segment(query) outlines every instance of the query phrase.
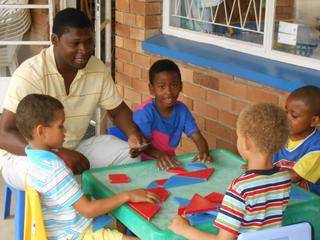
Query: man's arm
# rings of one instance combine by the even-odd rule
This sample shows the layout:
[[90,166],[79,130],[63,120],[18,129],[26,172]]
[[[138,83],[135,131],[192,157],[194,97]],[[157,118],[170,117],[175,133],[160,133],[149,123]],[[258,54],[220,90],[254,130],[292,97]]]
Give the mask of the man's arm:
[[19,131],[18,130],[16,126],[16,122],[15,113],[12,112],[6,109],[4,109],[2,115],[1,114],[0,127],[0,148],[5,150],[13,154],[22,156],[25,155],[25,151],[26,141]]
[[113,109],[108,111],[115,123],[128,137],[128,142],[130,147],[136,147],[147,143],[140,133],[135,125],[132,120],[132,112],[127,105],[123,102],[120,105]]

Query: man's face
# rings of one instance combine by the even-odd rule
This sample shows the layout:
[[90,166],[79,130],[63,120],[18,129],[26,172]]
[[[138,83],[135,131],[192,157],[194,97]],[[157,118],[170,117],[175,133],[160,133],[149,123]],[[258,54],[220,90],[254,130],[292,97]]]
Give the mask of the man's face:
[[67,32],[62,34],[59,39],[58,35],[53,34],[52,41],[55,47],[55,51],[57,55],[56,61],[59,61],[58,65],[67,65],[67,66],[78,70],[84,68],[88,62],[91,55],[92,55],[94,47],[94,43],[92,30],[89,28],[69,28]]

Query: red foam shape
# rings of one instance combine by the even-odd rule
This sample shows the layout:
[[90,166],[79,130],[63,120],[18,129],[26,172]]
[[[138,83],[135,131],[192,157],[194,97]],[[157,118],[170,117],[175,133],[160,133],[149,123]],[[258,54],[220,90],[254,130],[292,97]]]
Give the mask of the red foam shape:
[[145,203],[128,203],[128,205],[132,208],[138,213],[149,221],[160,209],[160,206],[156,205],[157,204]]
[[167,171],[167,172],[172,173],[178,174],[185,173],[188,171],[181,167],[172,167],[174,168],[169,168]]
[[150,191],[158,195],[159,196],[159,200],[160,202],[164,202],[168,197],[170,194],[166,189],[160,187],[156,188],[152,188],[147,190]]
[[177,213],[179,215],[184,215],[185,211],[185,207],[183,206],[179,206]]
[[206,196],[205,195],[205,199],[209,200],[210,202],[217,203],[221,203],[223,200],[224,196],[225,195],[217,192],[213,192],[211,193]]
[[212,210],[217,210],[217,207],[215,203],[213,203],[199,195],[200,194],[195,194],[192,198],[188,205],[185,208],[184,214],[191,214],[204,212]]
[[208,168],[204,169],[196,171],[187,172],[179,174],[177,175],[185,177],[197,178],[206,179],[206,180],[211,176],[215,169],[213,168]]
[[110,180],[110,183],[128,183],[129,181],[129,179],[128,178],[125,178],[121,179],[114,179]]
[[168,179],[158,179],[160,180],[155,180],[154,182],[161,187],[166,183]]
[[125,174],[109,174],[108,176],[110,180],[117,179],[128,179],[129,177]]

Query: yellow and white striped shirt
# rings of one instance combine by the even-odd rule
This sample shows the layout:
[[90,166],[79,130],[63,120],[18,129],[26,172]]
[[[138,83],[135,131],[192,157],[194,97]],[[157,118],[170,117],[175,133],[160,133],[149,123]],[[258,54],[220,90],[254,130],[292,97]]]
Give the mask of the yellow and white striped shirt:
[[[67,95],[63,78],[57,69],[54,57],[53,46],[44,49],[37,55],[25,61],[15,72],[12,77],[4,103],[3,107],[15,114],[18,103],[27,95],[33,93],[44,94],[52,96],[60,100],[64,105],[66,116],[65,126],[66,132],[64,147],[74,149],[79,143],[86,131],[93,113],[98,106],[107,110],[116,108],[122,101],[111,76],[110,70],[106,67],[102,61],[92,56],[85,68],[79,70],[75,78],[70,86],[69,94]],[[0,156],[6,153],[0,151]]]

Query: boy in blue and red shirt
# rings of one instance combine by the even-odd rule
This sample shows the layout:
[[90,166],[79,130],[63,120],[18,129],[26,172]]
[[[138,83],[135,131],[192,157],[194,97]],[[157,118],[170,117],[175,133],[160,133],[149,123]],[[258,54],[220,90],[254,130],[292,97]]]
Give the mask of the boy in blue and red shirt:
[[152,65],[149,71],[149,89],[151,94],[155,97],[140,105],[133,114],[133,119],[140,131],[151,143],[143,152],[141,156],[143,160],[154,159],[158,159],[157,166],[161,169],[166,169],[181,164],[174,159],[175,153],[175,149],[178,145],[184,132],[189,137],[190,137],[197,146],[199,153],[195,159],[211,162],[212,160],[208,149],[208,145],[201,133],[191,113],[185,105],[177,100],[182,89],[181,73],[177,65],[170,60],[163,59],[156,62]]
[[320,195],[320,131],[316,129],[320,122],[320,88],[313,86],[305,86],[295,90],[288,97],[286,103],[286,109],[291,128],[290,129],[289,139],[286,145],[277,152],[273,157],[273,162],[276,166],[287,168],[291,176],[292,182],[297,183],[302,187],[319,195]]

